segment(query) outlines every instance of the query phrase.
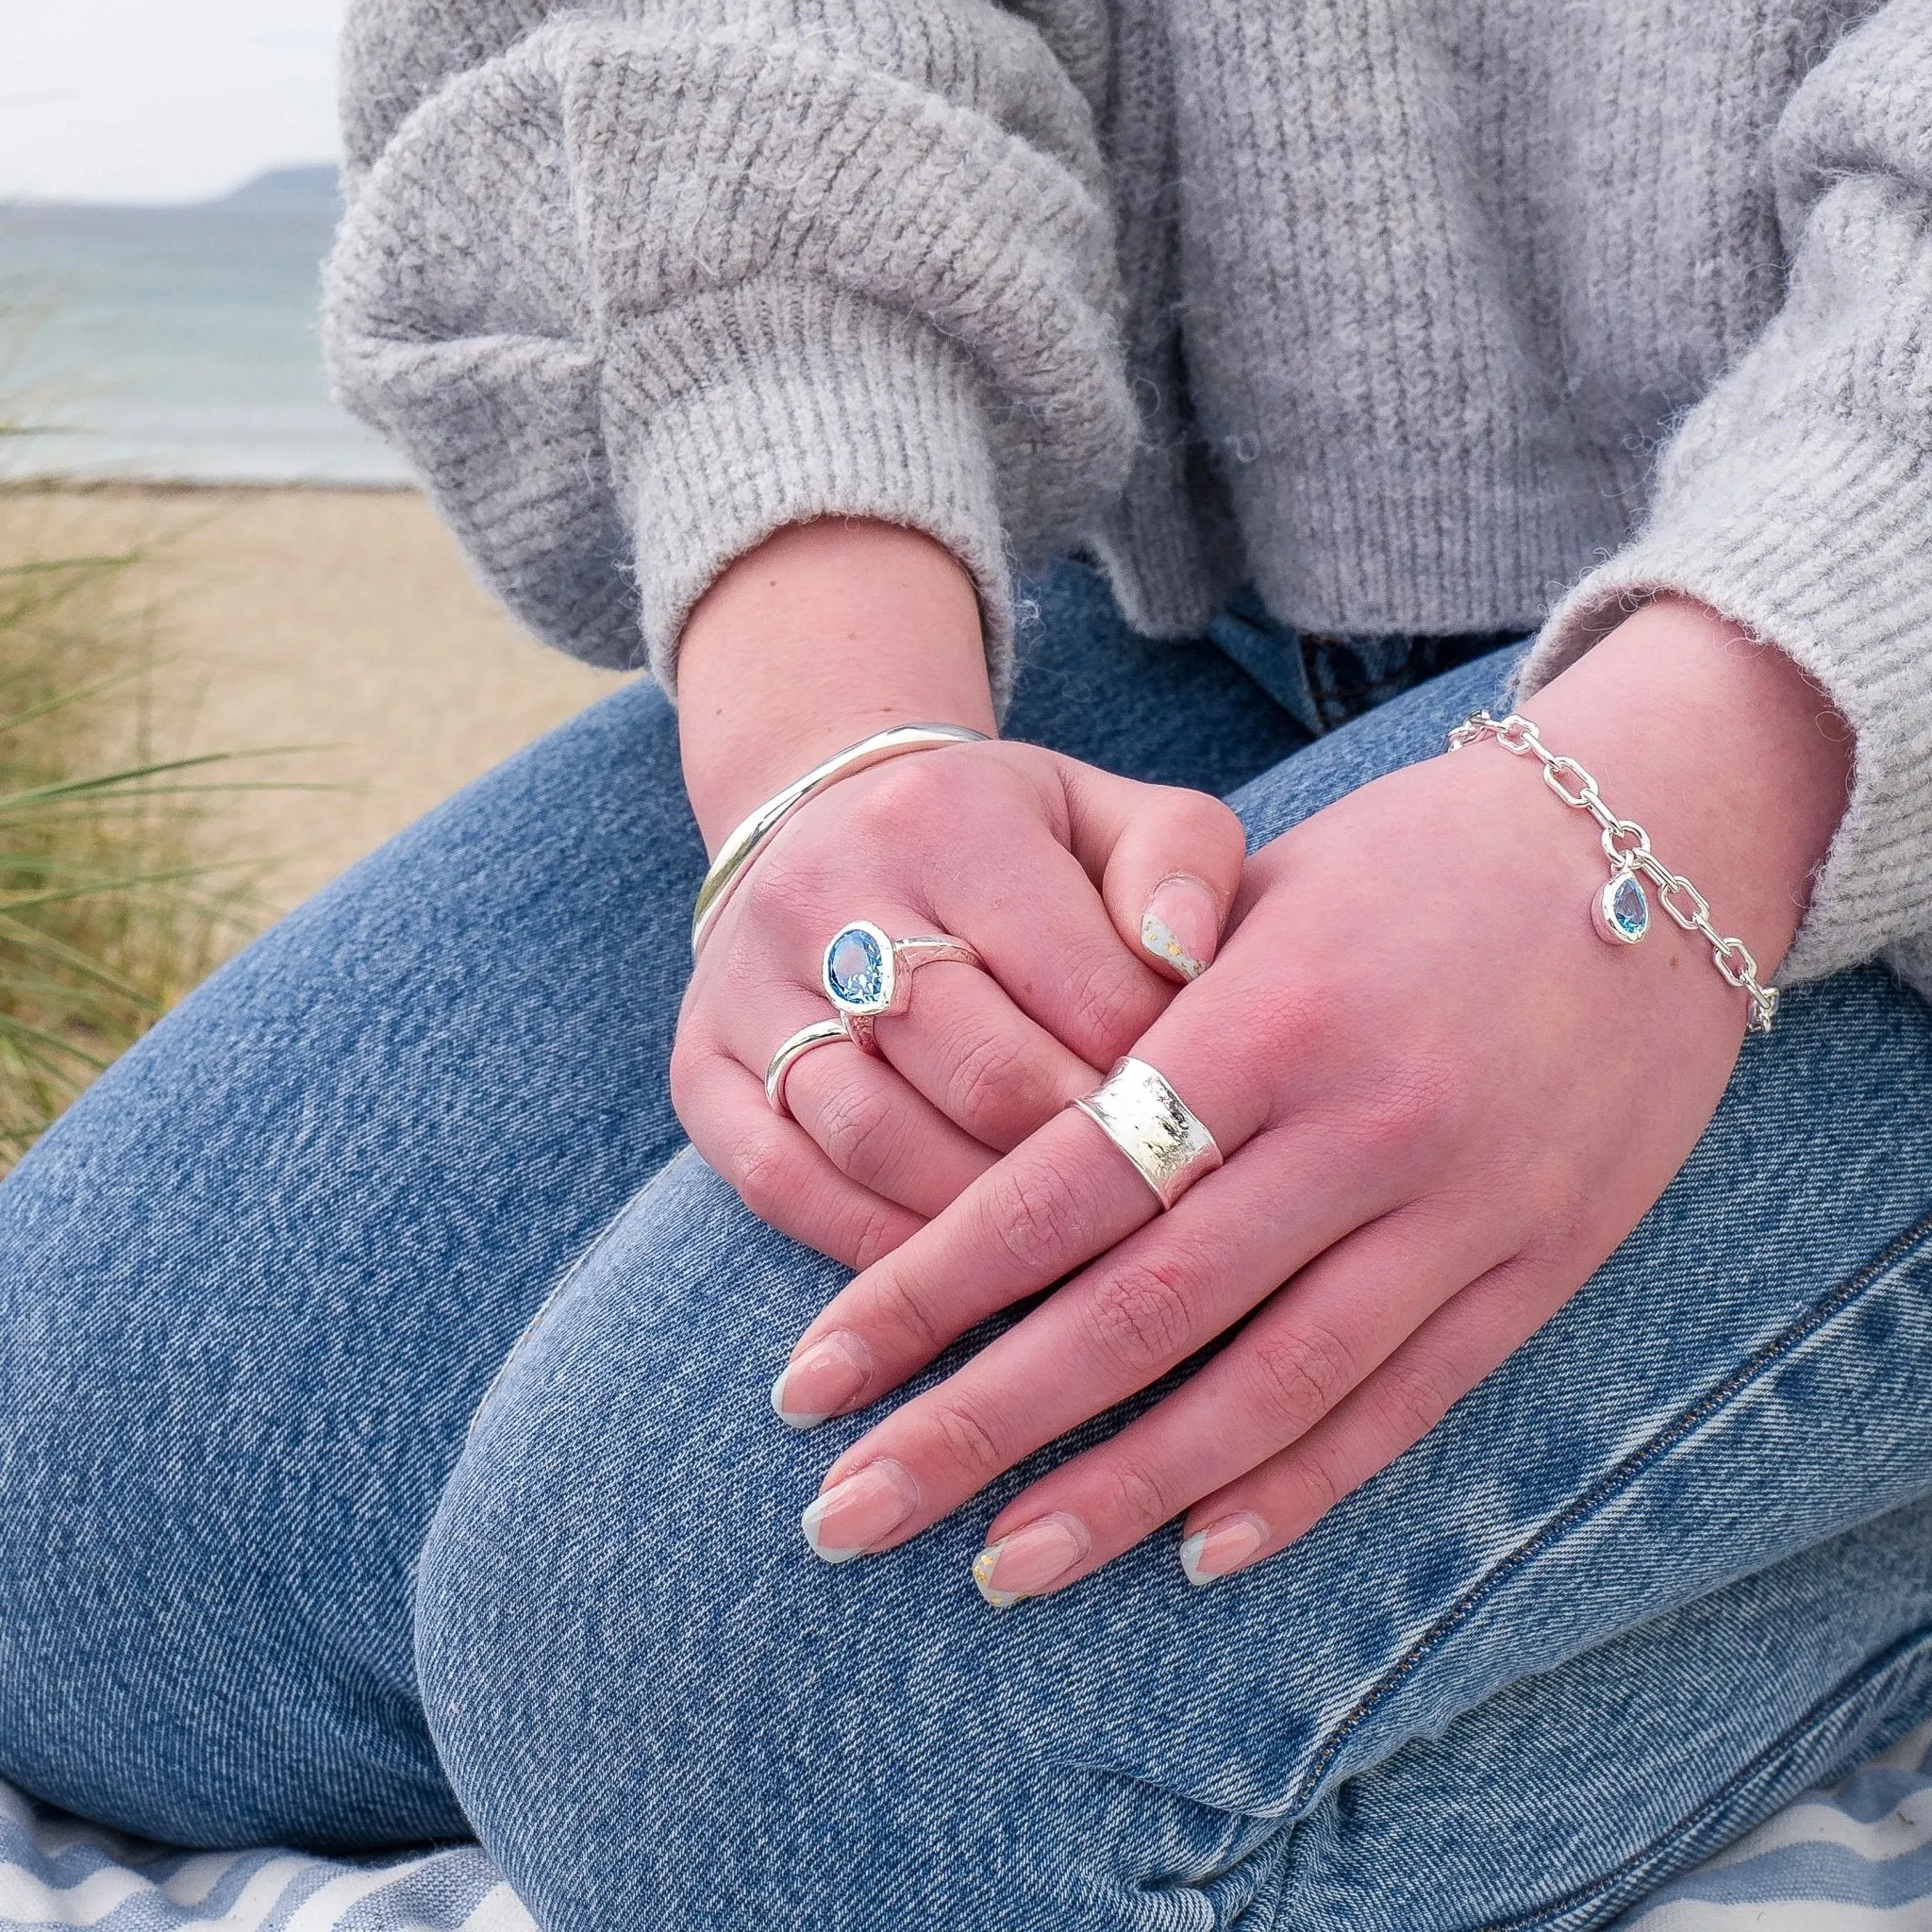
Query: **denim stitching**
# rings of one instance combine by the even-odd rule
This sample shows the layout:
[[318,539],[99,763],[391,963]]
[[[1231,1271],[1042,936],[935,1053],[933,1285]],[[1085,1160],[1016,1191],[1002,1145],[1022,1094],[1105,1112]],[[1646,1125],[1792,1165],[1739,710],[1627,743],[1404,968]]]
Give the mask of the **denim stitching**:
[[1746,1361],[1664,1430],[1624,1458],[1525,1542],[1496,1564],[1441,1616],[1339,1722],[1327,1743],[1322,1747],[1283,1812],[1299,1816],[1344,1744],[1362,1722],[1507,1578],[1566,1532],[1600,1509],[1653,1462],[1724,1407],[1831,1318],[1852,1303],[1932,1231],[1932,1214],[1927,1215]]
[[1841,1683],[1743,1767],[1695,1811],[1676,1824],[1668,1840],[1659,1838],[1610,1872],[1527,1914],[1484,1925],[1480,1932],[1531,1932],[1605,1894],[1654,1856],[1670,1840],[1680,1840],[1712,1816],[1767,1763],[1798,1748],[1885,1674],[1895,1672],[1909,1678],[1913,1662],[1921,1659],[1932,1636],[1932,1626],[1925,1626],[1898,1641],[1884,1658],[1868,1664],[1852,1678]]

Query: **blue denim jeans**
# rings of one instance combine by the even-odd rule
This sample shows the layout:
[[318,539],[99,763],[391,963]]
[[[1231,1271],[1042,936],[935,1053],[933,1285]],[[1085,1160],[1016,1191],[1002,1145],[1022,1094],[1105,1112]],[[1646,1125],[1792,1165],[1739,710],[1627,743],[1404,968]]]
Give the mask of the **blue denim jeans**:
[[[1875,969],[1793,992],[1773,1039],[1750,1042],[1717,1119],[1666,1195],[1582,1293],[1427,1438],[1275,1561],[1200,1592],[1157,1541],[1063,1596],[989,1613],[967,1575],[983,1523],[1031,1469],[900,1552],[833,1570],[806,1551],[797,1513],[861,1419],[797,1437],[772,1417],[766,1388],[840,1272],[759,1224],[680,1141],[664,1080],[701,850],[679,792],[669,708],[635,686],[511,760],[284,921],[122,1059],[0,1189],[0,1774],[70,1810],[182,1844],[273,1840],[366,1848],[476,1833],[550,1932],[813,1926],[815,1932],[1136,1932],[1213,1926],[1324,1932],[1607,1924],[1634,1898],[1932,1710],[1932,1012]],[[1013,728],[1123,771],[1231,792],[1257,841],[1440,741],[1448,721],[1500,693],[1507,652],[1450,672],[1314,742],[1223,654],[1133,639],[1089,572],[1068,565],[1041,586]]]

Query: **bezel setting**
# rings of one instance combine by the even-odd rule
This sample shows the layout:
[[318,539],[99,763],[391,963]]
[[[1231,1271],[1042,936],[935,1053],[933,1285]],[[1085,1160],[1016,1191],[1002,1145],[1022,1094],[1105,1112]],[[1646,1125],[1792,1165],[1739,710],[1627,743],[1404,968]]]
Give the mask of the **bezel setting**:
[[[1641,942],[1649,932],[1651,918],[1649,900],[1634,870],[1621,867],[1614,872],[1592,901],[1592,922],[1599,936],[1609,942],[1633,945]],[[1633,894],[1638,916],[1633,920],[1628,917],[1628,902],[1621,911],[1619,903],[1626,893]]]
[[[894,943],[881,928],[868,921],[854,921],[840,929],[826,945],[822,961],[821,986],[836,1010],[851,1018],[869,1019],[891,1012],[898,989],[898,975]],[[851,941],[861,941],[871,952],[874,962],[872,970],[878,988],[877,994],[858,1000],[840,991],[840,981],[834,971],[834,956],[842,945]]]

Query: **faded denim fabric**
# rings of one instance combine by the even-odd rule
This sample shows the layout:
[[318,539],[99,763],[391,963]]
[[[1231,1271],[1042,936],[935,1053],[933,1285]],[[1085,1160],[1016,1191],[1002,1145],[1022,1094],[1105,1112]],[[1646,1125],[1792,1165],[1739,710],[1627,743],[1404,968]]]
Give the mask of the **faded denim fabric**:
[[[1119,1932],[1215,1926],[1326,1932],[1599,1924],[1932,1709],[1932,1013],[1875,968],[1792,993],[1772,1040],[1751,1041],[1718,1119],[1663,1200],[1581,1294],[1427,1439],[1274,1563],[1194,1592],[1163,1536],[1063,1597],[988,1613],[966,1572],[981,1525],[1027,1473],[891,1557],[826,1569],[804,1549],[796,1515],[860,1419],[799,1438],[771,1417],[765,1389],[841,1272],[762,1227],[678,1141],[661,1091],[698,853],[660,698],[626,691],[456,799],[278,927],[126,1058],[0,1190],[0,1774],[70,1809],[183,1844],[264,1840],[365,1846],[475,1833],[551,1932],[806,1925],[828,1932]],[[1231,791],[1258,841],[1386,768],[1435,752],[1449,720],[1499,695],[1507,653],[1458,669],[1312,743],[1221,655],[1129,640],[1089,573],[1070,566],[1043,585],[1013,727],[1137,774]],[[470,1411],[560,1275],[467,1440]]]

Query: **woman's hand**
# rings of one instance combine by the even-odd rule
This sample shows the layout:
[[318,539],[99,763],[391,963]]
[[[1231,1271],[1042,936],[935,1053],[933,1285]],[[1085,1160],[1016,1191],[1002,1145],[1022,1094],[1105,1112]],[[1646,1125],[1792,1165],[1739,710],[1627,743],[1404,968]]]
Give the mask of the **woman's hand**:
[[[1031,746],[988,742],[908,755],[833,786],[775,836],[721,917],[690,982],[672,1064],[673,1100],[694,1144],[763,1220],[858,1268],[888,1253],[1098,1077],[1165,1008],[1178,982],[1212,955],[1240,875],[1241,827],[1224,807],[1202,794],[1133,783]],[[788,1121],[769,1109],[762,1076],[775,1048],[791,1034],[831,1014],[819,974],[826,941],[844,924],[863,917],[896,938],[941,932],[972,942],[985,967],[933,963],[920,968],[908,1011],[876,1021],[879,1059],[842,1041],[803,1055],[787,1076]],[[1180,960],[1142,938],[1154,929],[1174,935]]]
[[[1232,930],[1211,973],[1181,993],[1138,1045],[1214,1132],[1227,1160],[1159,1220],[1141,1177],[1083,1115],[1060,1114],[895,1253],[857,1278],[804,1335],[783,1383],[788,1406],[853,1409],[881,1397],[980,1321],[1080,1272],[950,1377],[889,1417],[835,1462],[806,1521],[815,1549],[830,1557],[891,1548],[958,1507],[1002,1471],[1243,1326],[1191,1377],[1114,1436],[1038,1481],[998,1514],[974,1574],[993,1602],[1064,1588],[1185,1510],[1187,1573],[1201,1582],[1270,1556],[1421,1435],[1586,1280],[1668,1184],[1714,1110],[1743,1035],[1744,1000],[1713,971],[1707,947],[1659,917],[1642,946],[1612,948],[1592,935],[1586,908],[1607,876],[1593,829],[1558,807],[1528,763],[1488,744],[1393,774],[1317,814],[1251,860]],[[1696,606],[1654,606],[1527,705],[1552,748],[1579,759],[1771,970],[1793,935],[1807,882],[1842,808],[1848,751],[1822,699],[1784,658],[1745,642]]]
[[[1244,841],[1231,811],[1204,794],[1130,782],[1031,746],[988,742],[913,753],[836,783],[798,813],[758,853],[708,936],[686,996],[671,1068],[673,1101],[696,1148],[765,1221],[832,1257],[859,1268],[888,1253],[1099,1075],[1213,955],[1239,881]],[[889,725],[923,720],[992,725],[976,600],[960,567],[929,538],[882,525],[834,524],[784,530],[721,577],[687,625],[680,661],[680,717],[688,788],[710,850],[744,812],[831,752]],[[908,1011],[876,1022],[877,1059],[841,1041],[804,1054],[786,1078],[787,1119],[767,1106],[763,1074],[782,1041],[833,1013],[819,980],[826,941],[859,918],[900,939],[939,931],[974,944],[985,968],[933,962],[918,970]]]

